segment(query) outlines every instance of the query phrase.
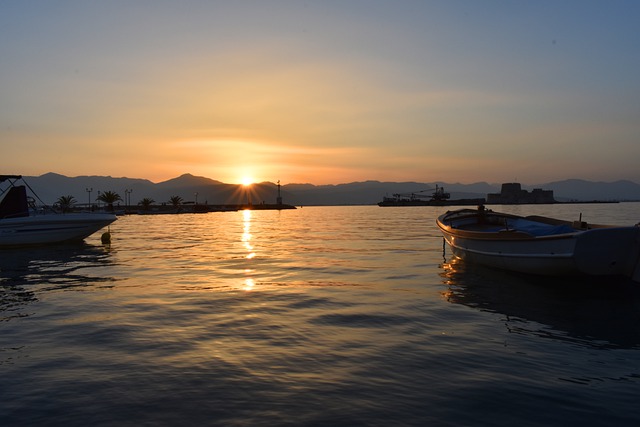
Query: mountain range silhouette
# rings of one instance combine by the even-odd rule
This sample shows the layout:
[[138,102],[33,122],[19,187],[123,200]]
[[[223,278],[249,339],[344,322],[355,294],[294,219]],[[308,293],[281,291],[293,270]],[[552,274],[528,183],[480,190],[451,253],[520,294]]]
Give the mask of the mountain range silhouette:
[[[69,177],[55,173],[48,173],[40,176],[25,176],[26,180],[44,203],[53,204],[60,196],[72,195],[79,204],[94,202],[100,192],[115,191],[125,200],[125,190],[133,205],[145,198],[151,198],[158,204],[165,203],[173,196],[179,196],[186,202],[193,202],[213,204],[229,204],[246,203],[248,199],[253,203],[276,203],[278,184],[271,182],[254,183],[248,189],[238,184],[228,184],[212,179],[187,173],[175,178],[157,183],[144,179],[104,176],[83,176]],[[286,184],[281,186],[281,193],[284,203],[296,205],[370,205],[378,203],[385,196],[418,192],[426,195],[437,186],[444,187],[453,199],[486,197],[488,193],[500,192],[501,183],[478,182],[469,184],[437,182],[385,182],[371,180],[334,185]],[[557,201],[640,201],[640,185],[631,181],[623,180],[612,182],[595,182],[579,179],[567,180],[532,185],[522,184],[523,189],[531,190],[538,188],[553,191]]]

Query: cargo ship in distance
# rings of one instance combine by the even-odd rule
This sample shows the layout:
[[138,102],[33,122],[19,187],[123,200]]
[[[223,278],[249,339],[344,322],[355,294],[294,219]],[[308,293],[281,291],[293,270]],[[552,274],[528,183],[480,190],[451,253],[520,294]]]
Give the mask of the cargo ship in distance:
[[384,197],[382,202],[378,202],[378,206],[384,207],[391,206],[457,206],[480,205],[503,205],[526,204],[549,204],[572,203],[619,203],[615,200],[607,201],[592,200],[583,202],[579,201],[560,202],[555,199],[553,190],[534,189],[531,191],[524,190],[520,183],[503,183],[501,189],[500,193],[489,193],[486,198],[480,198],[450,200],[450,193],[446,193],[443,187],[436,186],[435,191],[429,196],[420,193],[435,190],[430,189],[409,193],[405,193],[393,194],[393,197]]
[[[397,193],[392,195],[392,197],[383,197],[383,201],[378,203],[378,206],[383,207],[414,206],[455,206],[480,205],[485,203],[485,198],[459,199],[450,200],[450,193],[445,192],[444,187],[436,186],[434,190],[433,188],[409,193]],[[423,194],[421,193],[434,192],[430,194]]]

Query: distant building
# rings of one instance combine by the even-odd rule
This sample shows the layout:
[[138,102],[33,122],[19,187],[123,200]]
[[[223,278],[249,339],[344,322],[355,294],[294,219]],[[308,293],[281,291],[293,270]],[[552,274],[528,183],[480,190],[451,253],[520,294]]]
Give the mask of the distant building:
[[530,192],[522,189],[520,183],[502,183],[501,193],[491,193],[487,195],[487,204],[549,204],[556,203],[552,190],[535,189]]

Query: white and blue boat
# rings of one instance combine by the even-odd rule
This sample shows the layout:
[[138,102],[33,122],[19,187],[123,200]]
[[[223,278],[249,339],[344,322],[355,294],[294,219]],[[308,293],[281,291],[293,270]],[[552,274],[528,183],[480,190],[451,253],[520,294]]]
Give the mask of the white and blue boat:
[[[58,213],[51,210],[37,210],[30,206],[24,181],[20,175],[0,175],[0,183],[7,183],[6,188],[0,192],[2,199],[0,203],[0,247],[11,247],[37,245],[77,241],[81,241],[96,232],[107,226],[116,220],[116,216],[108,213]],[[16,185],[22,179],[23,185]]]
[[556,276],[584,275],[595,276],[624,276],[640,283],[640,226],[613,226],[589,224],[580,220],[574,222],[539,216],[524,217],[491,211],[480,205],[477,209],[464,209],[449,211],[438,217],[436,223],[455,256],[466,261],[506,270],[532,274]]

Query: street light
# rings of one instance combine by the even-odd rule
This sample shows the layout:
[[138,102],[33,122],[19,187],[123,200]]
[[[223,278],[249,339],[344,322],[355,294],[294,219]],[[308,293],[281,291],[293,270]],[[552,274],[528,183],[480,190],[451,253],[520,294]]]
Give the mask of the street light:
[[93,190],[93,188],[86,188],[86,192],[88,193],[88,207],[90,211],[91,209],[91,193]]
[[127,206],[128,208],[131,204],[131,197],[132,189],[125,189],[125,203]]
[[195,192],[195,203],[197,206],[198,202],[198,192]]

